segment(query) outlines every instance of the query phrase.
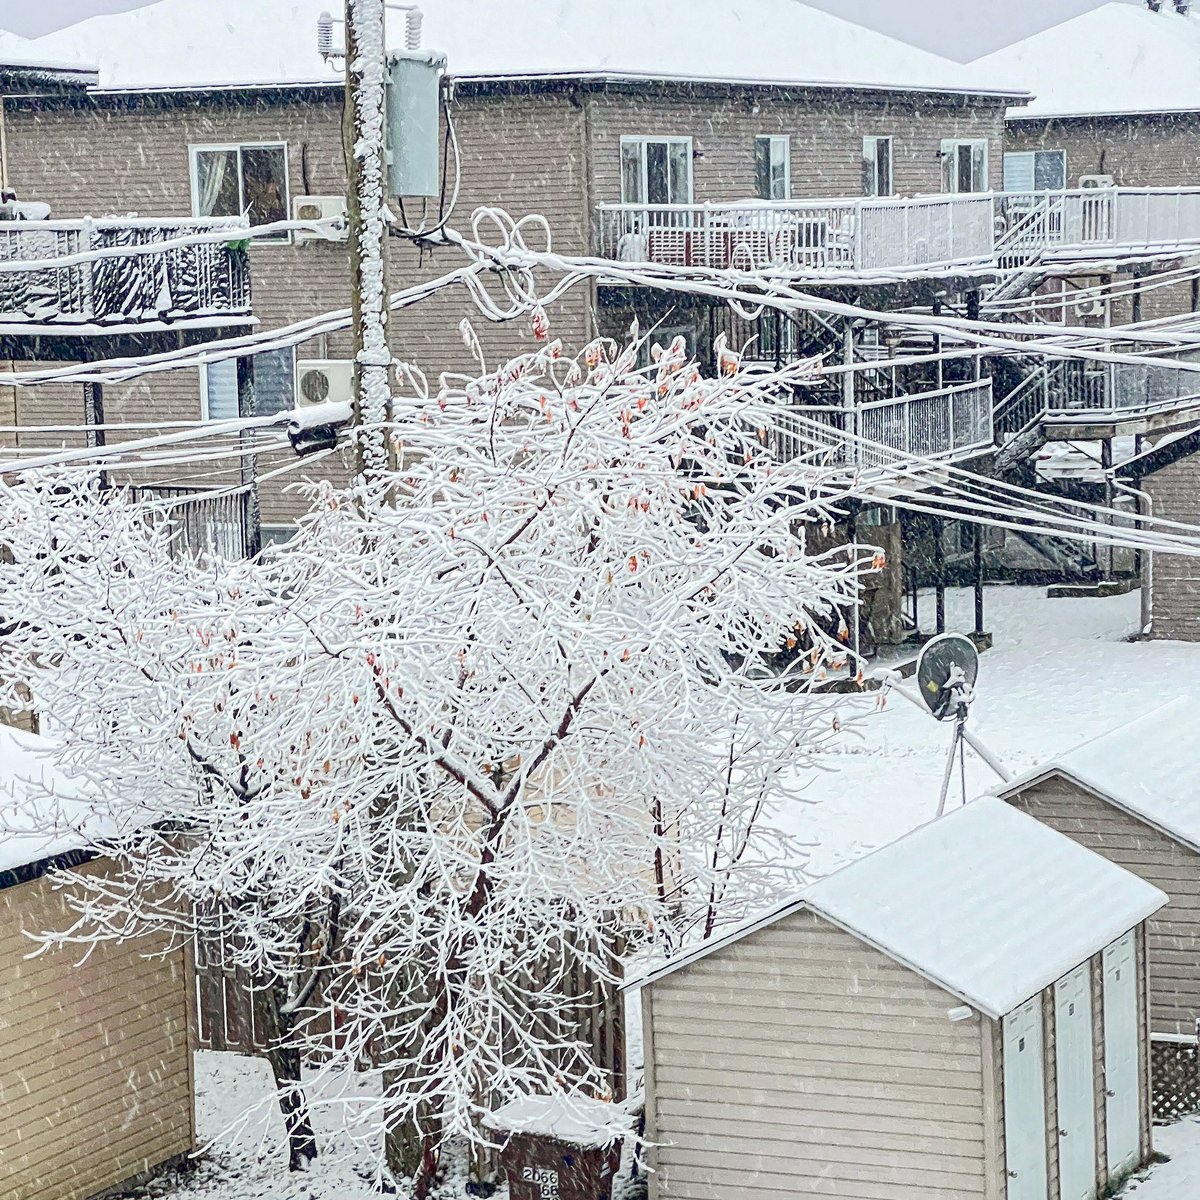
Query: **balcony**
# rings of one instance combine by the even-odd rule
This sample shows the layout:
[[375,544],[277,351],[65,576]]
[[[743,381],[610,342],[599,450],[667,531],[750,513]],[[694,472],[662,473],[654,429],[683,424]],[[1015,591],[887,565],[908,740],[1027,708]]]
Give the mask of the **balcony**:
[[916,273],[934,266],[957,267],[990,263],[994,256],[994,207],[990,194],[823,201],[753,201],[722,205],[598,205],[600,257],[619,262],[719,270],[772,271],[784,274],[846,276],[883,272]]
[[[161,219],[113,218],[100,220],[0,222],[0,326],[5,334],[94,334],[169,328],[203,328],[248,321],[252,313],[248,256],[230,244],[245,236],[247,224],[243,219]],[[140,246],[149,248],[135,253],[119,253]]]
[[935,391],[857,405],[852,408],[805,406],[788,409],[775,434],[775,452],[782,461],[804,458],[848,469],[867,470],[894,466],[902,459],[953,461],[969,458],[991,449],[993,442],[992,408],[993,396],[992,380],[988,378]]
[[258,501],[252,486],[221,490],[212,490],[160,485],[138,485],[127,488],[130,500],[146,504],[147,519],[156,524],[165,524],[172,536],[171,555],[176,558],[210,556],[231,560],[247,558],[255,552],[253,515]]
[[1055,260],[1114,257],[1148,251],[1170,252],[1200,246],[1200,188],[1182,189],[1105,187],[1070,191],[997,194],[996,199],[996,253]]

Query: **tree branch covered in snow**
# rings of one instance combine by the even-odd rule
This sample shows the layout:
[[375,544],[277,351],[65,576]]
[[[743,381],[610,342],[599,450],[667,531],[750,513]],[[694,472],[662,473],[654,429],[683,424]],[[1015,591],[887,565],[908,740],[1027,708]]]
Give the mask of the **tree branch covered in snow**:
[[[764,802],[781,800],[781,763],[793,768],[837,729],[828,698],[811,692],[847,654],[839,616],[874,555],[857,547],[810,554],[805,530],[833,519],[818,462],[773,455],[779,396],[804,383],[807,365],[756,375],[723,349],[719,378],[703,379],[679,340],[655,348],[636,336],[625,346],[601,339],[571,359],[555,341],[477,378],[445,376],[433,384],[404,367],[388,435],[399,467],[345,491],[320,486],[294,543],[251,563],[200,562],[173,552],[166,529],[117,494],[46,483],[0,489],[8,552],[0,566],[6,636],[0,649],[1,702],[46,713],[73,769],[97,785],[122,831],[100,844],[124,866],[120,879],[77,894],[79,923],[51,940],[118,937],[140,923],[226,935],[238,963],[278,988],[294,1044],[335,1064],[372,1059],[384,1075],[381,1120],[417,1130],[426,1171],[451,1137],[487,1141],[482,1115],[514,1097],[563,1091],[603,1096],[611,1083],[580,1029],[580,978],[615,985],[624,953],[665,951],[774,898],[803,858],[756,825]],[[316,999],[339,1008],[337,1032],[309,1018]]]

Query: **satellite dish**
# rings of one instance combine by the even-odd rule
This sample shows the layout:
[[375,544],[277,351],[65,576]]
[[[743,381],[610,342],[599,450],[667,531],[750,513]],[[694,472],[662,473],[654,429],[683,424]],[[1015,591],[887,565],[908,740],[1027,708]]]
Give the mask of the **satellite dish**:
[[918,659],[916,675],[921,698],[937,720],[964,720],[979,669],[979,656],[975,645],[963,634],[949,633],[932,638],[923,648]]

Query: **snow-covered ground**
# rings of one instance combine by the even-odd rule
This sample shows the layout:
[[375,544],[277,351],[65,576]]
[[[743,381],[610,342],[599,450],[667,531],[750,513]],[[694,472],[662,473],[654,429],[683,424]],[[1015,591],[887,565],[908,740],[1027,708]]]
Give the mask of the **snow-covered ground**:
[[[1127,722],[1174,697],[1200,691],[1200,644],[1126,640],[1139,629],[1139,593],[1100,599],[1048,599],[1044,588],[998,586],[987,589],[985,623],[996,642],[983,656],[969,726],[1015,775],[1089,738]],[[838,697],[837,710],[847,732],[820,757],[829,770],[805,773],[803,800],[790,802],[775,816],[779,826],[803,841],[808,849],[807,866],[821,876],[934,816],[952,730],[896,695],[879,711],[877,695]],[[973,594],[965,589],[948,592],[948,628],[971,629]],[[966,759],[968,795],[977,795],[1000,781],[970,750]],[[950,804],[962,799],[956,770]],[[923,609],[930,614],[933,606],[923,599]]]
[[[1200,691],[1200,644],[1128,641],[1139,625],[1139,594],[1102,599],[1048,599],[1043,588],[993,587],[987,593],[987,623],[996,647],[983,655],[971,727],[1015,774],[1107,729],[1121,725],[1173,697]],[[821,756],[828,769],[804,777],[804,801],[791,803],[775,815],[779,824],[808,844],[807,868],[822,875],[934,816],[951,730],[897,696],[879,711],[875,695],[831,699],[844,719],[856,717],[843,737]],[[190,1174],[157,1182],[148,1193],[166,1200],[362,1200],[380,1195],[371,1185],[369,1155],[347,1146],[337,1130],[356,1106],[317,1108],[315,1117],[325,1153],[308,1173],[290,1176],[283,1150],[283,1132],[266,1063],[233,1055],[202,1053],[198,1059],[198,1123],[202,1140],[217,1138],[244,1109],[260,1105],[234,1141],[214,1146]],[[1200,1117],[1155,1132],[1155,1147],[1172,1158],[1126,1189],[1139,1200],[1193,1200],[1200,1195]],[[950,628],[970,628],[973,598],[966,590],[948,593]],[[997,777],[973,755],[967,754],[967,783],[970,796],[993,786]],[[950,802],[958,803],[957,781]]]

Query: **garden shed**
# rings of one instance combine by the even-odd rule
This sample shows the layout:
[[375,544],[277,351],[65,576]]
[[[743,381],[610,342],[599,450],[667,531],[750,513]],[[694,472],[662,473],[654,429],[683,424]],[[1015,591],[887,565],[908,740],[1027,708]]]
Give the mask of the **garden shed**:
[[1144,921],[1167,901],[1160,890],[991,796],[973,802],[821,880],[781,909],[666,964],[643,981],[648,1137],[653,1144],[652,1196],[685,1200],[840,1197],[862,1200],[966,1200],[1089,1200],[1146,1159],[1150,1150]]
[[36,946],[26,934],[65,928],[71,920],[66,891],[54,885],[53,872],[105,872],[114,864],[83,849],[88,836],[98,836],[87,788],[60,769],[53,742],[0,725],[0,1196],[20,1200],[81,1200],[146,1175],[159,1166],[187,1155],[194,1147],[192,1055],[189,1044],[189,967],[184,950],[171,951],[148,936],[100,944],[85,959],[78,946],[29,957]]
[[1200,792],[1195,759],[1197,712],[1193,698],[1181,697],[1126,725],[1100,735],[1010,781],[997,793],[1016,807],[1099,854],[1148,880],[1170,896],[1169,904],[1148,923],[1148,946],[1153,968],[1151,983],[1151,1028],[1156,1035],[1195,1037],[1200,1011]]

